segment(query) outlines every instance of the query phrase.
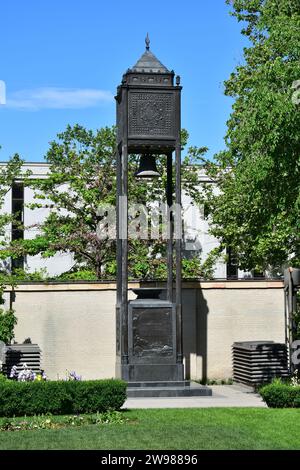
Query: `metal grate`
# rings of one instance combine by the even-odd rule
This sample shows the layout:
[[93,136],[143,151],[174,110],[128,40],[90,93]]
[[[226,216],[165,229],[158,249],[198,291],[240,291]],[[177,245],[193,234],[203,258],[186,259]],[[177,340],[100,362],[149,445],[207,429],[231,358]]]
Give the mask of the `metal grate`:
[[27,364],[28,368],[36,373],[40,373],[41,369],[41,350],[37,344],[26,343],[24,344],[16,344],[7,346],[6,351],[6,356],[5,361],[3,365],[3,372],[9,376],[12,366],[16,365],[18,373],[22,369],[24,364]]
[[288,368],[288,363],[287,348],[285,344],[275,343],[272,341],[251,341],[247,342],[235,342],[233,345],[233,380],[249,385],[254,385],[269,382],[276,377],[286,377],[289,375]]

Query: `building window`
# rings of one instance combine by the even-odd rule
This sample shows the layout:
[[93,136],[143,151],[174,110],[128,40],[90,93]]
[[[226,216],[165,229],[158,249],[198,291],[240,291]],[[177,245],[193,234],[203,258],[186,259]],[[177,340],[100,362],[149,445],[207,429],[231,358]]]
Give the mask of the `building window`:
[[[11,237],[12,241],[24,239],[24,230],[23,226],[24,218],[24,187],[23,183],[13,183],[12,188],[12,215],[14,216],[14,220],[12,224],[12,230]],[[18,258],[11,258],[11,268],[13,272],[16,269],[24,269],[24,257],[20,257]]]
[[238,268],[237,257],[230,247],[226,247],[227,262],[227,266],[226,273],[227,279],[238,279]]

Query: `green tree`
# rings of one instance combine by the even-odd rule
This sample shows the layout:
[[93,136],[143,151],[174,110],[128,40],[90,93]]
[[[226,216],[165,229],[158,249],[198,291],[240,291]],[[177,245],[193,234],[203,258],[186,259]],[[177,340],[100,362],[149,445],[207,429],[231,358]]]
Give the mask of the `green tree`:
[[[48,177],[44,179],[27,179],[26,183],[34,189],[36,201],[29,206],[33,209],[39,207],[51,207],[51,212],[44,222],[38,226],[39,234],[33,239],[17,240],[7,250],[15,256],[40,254],[45,257],[53,256],[57,251],[70,252],[74,255],[74,272],[68,275],[78,279],[77,270],[83,270],[83,277],[90,279],[95,275],[98,279],[116,276],[116,243],[114,239],[101,239],[96,233],[104,222],[103,217],[99,212],[99,204],[115,206],[116,200],[116,162],[115,158],[116,144],[115,129],[106,127],[94,132],[76,124],[74,127],[68,126],[66,130],[58,135],[58,139],[52,142],[46,156],[46,160],[50,165]],[[165,277],[166,273],[161,267],[166,256],[165,243],[162,239],[153,241],[135,239],[129,241],[129,265],[130,277],[141,278]],[[138,156],[132,154],[129,158],[128,185],[129,204],[138,203],[145,204],[149,209],[153,201],[165,202],[166,168],[165,156],[159,157],[157,163],[161,177],[155,180],[155,184],[138,181],[134,175],[138,167]],[[198,203],[198,175],[192,165],[198,163],[206,148],[191,148],[183,161],[183,186],[194,202]],[[202,273],[201,259],[198,258],[184,264],[186,277],[199,277]],[[182,135],[183,144],[185,144],[188,136],[185,130]],[[131,218],[135,218],[138,214],[131,214]],[[101,229],[106,229],[104,224]]]
[[7,344],[11,342],[14,337],[14,328],[17,323],[17,319],[13,310],[9,309],[10,310],[6,310],[2,308],[0,308],[0,341],[2,341]]
[[[3,209],[5,198],[8,193],[9,192],[14,181],[20,177],[21,169],[23,161],[16,153],[8,162],[0,166],[0,208]],[[0,216],[0,248],[6,245],[7,239],[7,229],[9,225],[13,220],[13,214],[4,212],[1,211]]]
[[250,42],[250,46],[244,49],[244,60],[242,65],[238,65],[225,84],[225,94],[235,99],[230,117],[227,124],[228,128],[226,137],[227,149],[216,156],[213,162],[204,161],[209,176],[220,186],[217,193],[208,187],[202,190],[211,222],[211,233],[220,240],[219,253],[228,245],[237,253],[240,267],[244,269],[266,269],[271,267],[275,270],[281,270],[283,263],[300,264],[300,131],[299,94],[300,76],[300,0],[226,0],[232,7],[232,13],[244,26],[242,32]]
[[[7,343],[11,342],[14,336],[14,327],[17,321],[13,310],[9,309],[8,310],[1,307],[4,303],[3,294],[5,288],[5,284],[3,281],[3,274],[7,272],[6,262],[0,269],[0,341]],[[16,153],[5,165],[0,166],[0,208],[3,209],[5,198],[8,193],[9,192],[14,181],[20,177],[21,169],[23,162]],[[1,211],[0,216],[0,253],[5,254],[2,257],[3,261],[6,261],[6,247],[10,240],[8,226],[14,221],[14,217],[12,214]]]

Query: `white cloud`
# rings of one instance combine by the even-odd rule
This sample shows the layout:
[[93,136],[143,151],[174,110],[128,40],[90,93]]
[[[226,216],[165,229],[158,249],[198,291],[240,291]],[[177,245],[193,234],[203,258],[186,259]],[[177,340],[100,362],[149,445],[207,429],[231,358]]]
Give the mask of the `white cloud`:
[[4,81],[0,80],[0,105],[5,105],[6,103],[6,86]]
[[65,109],[88,108],[97,106],[100,104],[113,101],[113,97],[112,92],[98,89],[61,88],[53,87],[43,87],[45,88],[26,89],[7,94],[6,107],[11,108],[15,108],[31,110],[48,109]]

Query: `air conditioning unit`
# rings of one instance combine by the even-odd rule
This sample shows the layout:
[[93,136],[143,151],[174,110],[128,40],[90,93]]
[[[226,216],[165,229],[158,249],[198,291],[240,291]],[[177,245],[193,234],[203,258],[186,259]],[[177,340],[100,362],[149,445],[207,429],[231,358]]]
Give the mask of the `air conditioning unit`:
[[289,374],[288,365],[288,357],[286,344],[276,343],[272,341],[248,341],[246,342],[235,342],[233,345],[233,377],[234,381],[254,386],[260,384],[269,382],[276,377],[287,378]]
[[23,369],[23,365],[26,364],[29,369],[36,373],[41,373],[41,350],[37,344],[24,343],[22,344],[15,344],[6,346],[6,352],[4,361],[3,366],[3,371],[8,377],[10,374],[12,366],[17,366],[17,372],[19,372]]

